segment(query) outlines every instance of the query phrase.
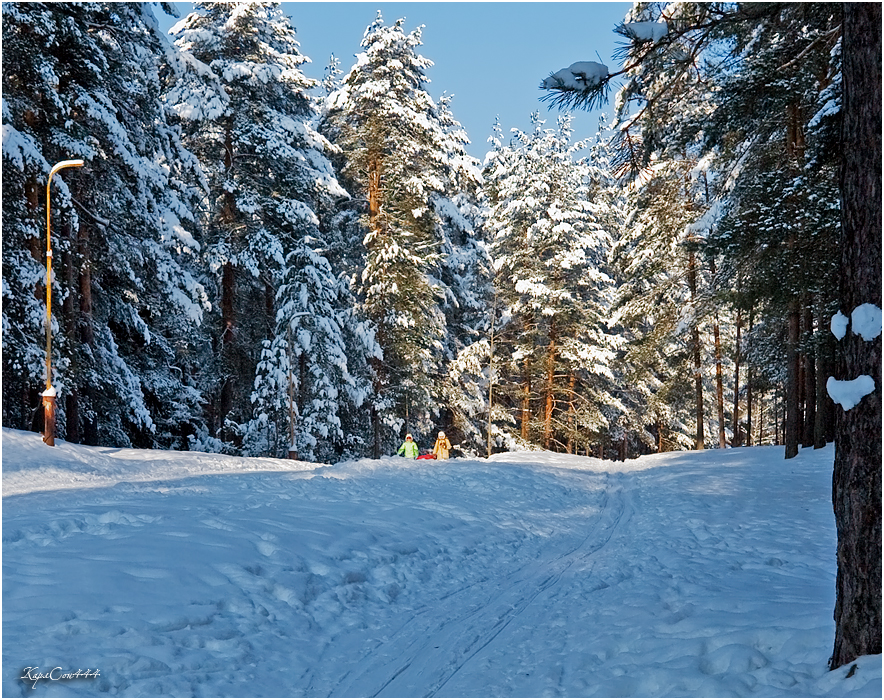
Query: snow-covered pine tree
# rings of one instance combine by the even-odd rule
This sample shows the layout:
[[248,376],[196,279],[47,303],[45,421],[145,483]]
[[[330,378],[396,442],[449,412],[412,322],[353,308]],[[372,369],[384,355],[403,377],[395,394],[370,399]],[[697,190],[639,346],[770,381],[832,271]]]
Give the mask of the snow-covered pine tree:
[[[187,94],[176,93],[188,145],[198,154],[209,177],[210,195],[204,222],[207,239],[207,260],[212,271],[219,315],[214,316],[213,357],[205,378],[218,436],[229,444],[245,440],[245,448],[279,454],[285,445],[307,458],[331,452],[314,449],[322,439],[341,444],[340,403],[348,398],[342,388],[359,384],[348,372],[340,314],[352,304],[347,289],[327,261],[319,212],[332,210],[336,201],[349,198],[337,181],[327,155],[332,147],[312,126],[318,112],[307,91],[318,84],[304,75],[300,67],[309,59],[300,53],[293,26],[276,3],[203,2],[172,30],[178,46],[203,65],[208,83],[215,81],[223,110],[191,110]],[[293,419],[289,408],[287,375],[293,363],[298,393]],[[288,445],[292,419],[298,427],[294,445]]]
[[518,411],[519,437],[526,442],[538,443],[547,449],[575,450],[578,435],[597,430],[606,423],[601,407],[620,404],[611,392],[613,376],[610,368],[616,344],[608,336],[605,322],[609,309],[612,281],[607,273],[611,236],[599,222],[604,218],[591,200],[589,167],[573,158],[583,143],[571,143],[570,119],[561,118],[555,130],[546,129],[536,113],[533,134],[517,132],[510,146],[498,142],[485,167],[491,205],[488,225],[494,236],[491,249],[502,316],[497,334],[501,366],[506,360],[506,376],[502,381],[500,398]]
[[443,94],[438,103],[438,116],[444,139],[440,142],[438,174],[443,188],[430,197],[432,207],[437,217],[437,234],[442,240],[442,257],[439,275],[446,297],[442,307],[446,317],[445,359],[448,370],[443,380],[444,409],[439,423],[463,450],[478,450],[484,446],[485,411],[481,419],[463,402],[470,390],[462,384],[458,368],[462,353],[489,334],[493,302],[492,273],[484,226],[486,209],[480,163],[465,151],[470,142],[466,133],[451,111],[451,97]]
[[[361,44],[363,49],[339,89],[328,97],[322,131],[342,151],[337,161],[347,187],[363,201],[361,216],[363,257],[355,269],[362,310],[375,325],[383,357],[372,360],[375,392],[372,407],[372,450],[375,457],[394,446],[403,428],[428,436],[445,408],[446,362],[464,341],[458,328],[471,325],[469,317],[480,305],[468,279],[477,273],[474,261],[481,261],[481,248],[471,241],[475,233],[475,189],[479,180],[478,169],[464,152],[465,137],[445,105],[438,107],[425,89],[425,70],[433,63],[416,52],[422,41],[420,28],[405,34],[402,20],[386,27],[380,14],[367,29]],[[450,336],[449,322],[454,324],[455,334]]]
[[193,267],[199,247],[191,232],[200,176],[197,160],[183,146],[160,101],[162,60],[170,54],[149,5],[141,3],[12,3],[3,5],[3,43],[5,55],[17,57],[3,69],[3,324],[3,425],[28,429],[42,416],[37,395],[44,381],[44,327],[45,180],[53,163],[80,156],[87,166],[58,175],[52,184],[54,273],[53,292],[53,382],[59,393],[59,436],[75,442],[153,447],[187,447],[187,436],[200,431],[199,395],[190,383],[188,361],[207,300]]

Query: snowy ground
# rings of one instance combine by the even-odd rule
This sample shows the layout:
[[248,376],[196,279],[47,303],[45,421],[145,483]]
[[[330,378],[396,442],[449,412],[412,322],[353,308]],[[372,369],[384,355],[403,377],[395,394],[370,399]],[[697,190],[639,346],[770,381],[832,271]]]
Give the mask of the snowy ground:
[[[545,453],[513,453],[487,460],[409,461],[397,458],[324,466],[199,454],[43,445],[36,434],[3,430],[3,696],[76,696],[867,696],[881,697],[881,656],[862,658],[850,679],[847,669],[825,671],[833,640],[834,526],[830,502],[831,448],[783,462],[781,447],[670,454],[617,463]],[[97,679],[20,681],[27,667],[31,674],[100,671]]]

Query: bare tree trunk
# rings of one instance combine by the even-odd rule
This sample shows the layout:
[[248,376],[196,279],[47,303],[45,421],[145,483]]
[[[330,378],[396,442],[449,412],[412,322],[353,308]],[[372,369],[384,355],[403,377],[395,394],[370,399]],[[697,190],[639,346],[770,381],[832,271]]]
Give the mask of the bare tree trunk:
[[[240,379],[236,371],[236,321],[235,306],[237,293],[236,284],[236,270],[232,262],[228,260],[222,265],[220,306],[222,327],[221,332],[221,352],[222,362],[221,373],[224,378],[219,397],[219,430],[222,441],[228,439],[225,423],[234,408],[237,394],[236,386]],[[225,191],[218,223],[223,230],[232,251],[237,252],[236,211],[235,199],[232,192]],[[225,130],[225,145],[224,164],[229,176],[234,165],[232,131],[229,123]]]
[[[802,436],[801,424],[803,419],[801,404],[803,385],[801,379],[801,360],[798,348],[800,340],[800,300],[796,296],[790,301],[788,313],[786,405],[785,434],[785,454],[786,460],[798,455],[798,444]],[[801,106],[797,100],[793,100],[787,107],[786,120],[786,148],[792,167],[793,175],[798,173],[804,157],[805,141],[801,116]],[[796,235],[792,234],[787,242],[788,254],[792,259],[795,255]]]
[[696,318],[696,303],[698,283],[695,254],[692,250],[689,254],[688,275],[688,281],[691,294],[691,301],[694,306],[694,324],[692,332],[695,393],[695,406],[696,426],[695,449],[700,450],[705,449],[702,377],[701,370],[701,350],[699,324]]
[[746,421],[746,442],[747,446],[753,446],[753,382],[752,384],[753,376],[752,368],[750,365],[747,369],[747,391],[746,408],[747,412]]
[[94,346],[94,329],[92,307],[91,262],[89,244],[89,229],[81,219],[78,234],[78,255],[80,262],[79,282],[80,308],[79,318],[80,322],[80,338],[82,342]]
[[718,417],[719,448],[724,449],[727,445],[725,427],[722,364],[720,334],[717,313],[713,327],[716,368],[717,413]]
[[569,373],[569,432],[566,449],[567,454],[571,454],[575,452],[577,447],[576,442],[577,435],[576,432],[576,413],[574,401],[575,388],[576,384],[576,379],[573,373]]
[[774,412],[774,440],[773,444],[776,445],[780,444],[779,440],[780,432],[779,409],[780,411],[779,402],[779,394],[777,390],[775,390],[774,397],[774,404],[773,408]]
[[[881,334],[869,341],[852,331],[840,341],[844,356],[844,381],[866,375],[872,378],[875,390],[849,411],[838,410],[833,488],[833,503],[838,536],[834,650],[829,667],[837,668],[861,656],[882,653],[882,539],[881,516],[882,501]],[[847,316],[863,303],[881,306],[881,164],[882,160],[881,137],[881,35],[882,11],[880,3],[849,3],[844,5],[843,34],[843,68],[841,206],[842,239],[840,269],[840,307]]]
[[380,417],[376,408],[373,404],[370,411],[371,419],[373,439],[372,446],[372,457],[375,459],[380,459],[381,454],[380,435]]
[[739,400],[740,394],[740,373],[741,351],[741,339],[742,311],[738,308],[736,322],[736,336],[734,357],[735,365],[734,380],[733,403],[733,428],[732,447],[739,447],[742,443],[742,439],[740,425],[740,404]]
[[545,449],[549,450],[551,445],[552,437],[552,418],[555,405],[554,388],[555,374],[556,342],[554,326],[554,321],[551,320],[550,325],[548,350],[547,359],[547,379],[544,422],[544,438],[543,443]]
[[790,303],[788,317],[787,362],[785,438],[785,459],[794,458],[798,454],[799,432],[799,358],[798,347],[800,336],[800,317],[797,298]]

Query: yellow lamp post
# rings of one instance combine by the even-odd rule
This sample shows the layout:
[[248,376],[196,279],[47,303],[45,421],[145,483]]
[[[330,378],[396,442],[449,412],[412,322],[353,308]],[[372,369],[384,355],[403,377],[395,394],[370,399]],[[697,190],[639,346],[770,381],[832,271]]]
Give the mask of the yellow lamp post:
[[60,170],[69,167],[80,167],[85,163],[82,159],[60,161],[52,167],[46,185],[47,241],[46,304],[46,390],[42,393],[44,412],[44,426],[43,441],[50,446],[54,446],[55,428],[56,391],[52,384],[51,355],[51,302],[52,280],[52,266],[51,227],[50,187],[53,175]]

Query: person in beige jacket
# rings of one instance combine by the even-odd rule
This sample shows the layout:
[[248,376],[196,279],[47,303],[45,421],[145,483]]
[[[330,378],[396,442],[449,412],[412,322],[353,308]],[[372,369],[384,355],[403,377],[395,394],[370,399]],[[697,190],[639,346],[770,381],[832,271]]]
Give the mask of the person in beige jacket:
[[438,434],[438,438],[434,445],[433,452],[436,459],[441,460],[448,459],[451,448],[451,443],[445,435],[445,433],[440,431]]

